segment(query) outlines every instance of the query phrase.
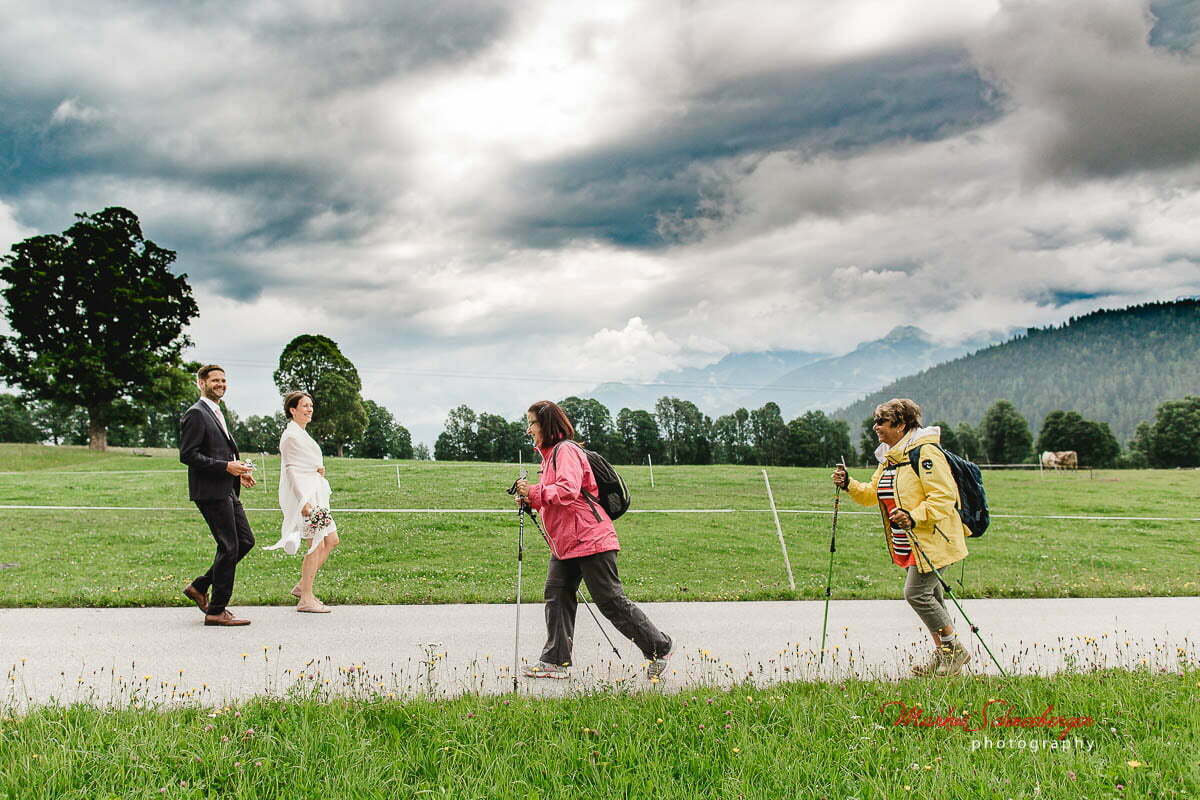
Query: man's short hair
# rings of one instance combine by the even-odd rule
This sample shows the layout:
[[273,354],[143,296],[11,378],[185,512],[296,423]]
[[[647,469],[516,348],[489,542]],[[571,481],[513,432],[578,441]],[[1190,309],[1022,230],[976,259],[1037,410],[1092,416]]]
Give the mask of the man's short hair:
[[206,380],[209,374],[214,371],[220,371],[225,372],[224,368],[219,365],[213,364],[209,364],[200,367],[196,374],[197,375],[197,379],[201,381]]

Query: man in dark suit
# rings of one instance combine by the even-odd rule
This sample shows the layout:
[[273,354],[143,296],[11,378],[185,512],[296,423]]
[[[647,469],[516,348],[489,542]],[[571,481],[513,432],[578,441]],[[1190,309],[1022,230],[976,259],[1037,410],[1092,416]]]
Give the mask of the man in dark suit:
[[[237,563],[254,547],[255,540],[240,501],[240,488],[255,486],[251,466],[241,461],[237,446],[229,432],[219,403],[227,388],[225,371],[217,365],[206,365],[198,371],[197,376],[201,397],[181,418],[180,461],[188,466],[189,497],[199,508],[217,543],[216,556],[209,570],[186,587],[183,593],[205,613],[205,626],[239,626],[251,624],[249,620],[236,617],[226,608],[232,594]],[[211,586],[211,600],[207,597]]]

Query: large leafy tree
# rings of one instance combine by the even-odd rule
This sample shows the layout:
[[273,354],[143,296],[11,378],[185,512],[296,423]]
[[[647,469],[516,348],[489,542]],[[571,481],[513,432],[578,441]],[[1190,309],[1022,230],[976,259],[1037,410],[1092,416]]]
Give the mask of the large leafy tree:
[[352,446],[352,453],[355,457],[370,458],[386,458],[409,459],[413,458],[413,446],[410,432],[396,421],[391,412],[386,408],[370,400],[363,400],[364,406],[367,412],[368,424],[362,435]]
[[712,423],[693,402],[673,397],[662,397],[656,402],[655,411],[668,456],[673,463],[694,464],[710,463],[711,459],[709,439]]
[[845,421],[829,419],[822,411],[810,411],[788,423],[787,432],[785,460],[787,464],[797,466],[831,466],[850,453],[849,428]]
[[433,455],[437,461],[466,461],[475,459],[478,449],[476,441],[478,416],[473,410],[465,404],[451,410],[448,415],[445,427],[435,442]]
[[341,458],[346,446],[360,437],[370,421],[360,393],[360,385],[349,380],[342,373],[328,372],[321,377],[313,394],[314,416],[308,427],[308,433]]
[[753,449],[749,421],[750,413],[744,408],[740,408],[731,414],[719,417],[714,421],[712,431],[712,441],[714,460],[718,463],[727,463],[742,464],[749,463],[753,458]]
[[493,462],[505,462],[518,459],[517,451],[521,448],[521,441],[513,436],[513,428],[510,422],[500,415],[485,412],[479,414],[475,432],[475,451],[474,456],[477,460]]
[[1150,426],[1139,425],[1133,447],[1145,452],[1151,465],[1157,467],[1200,467],[1200,396],[1187,396],[1181,399],[1168,401],[1158,406],[1154,424]]
[[646,463],[648,458],[652,461],[662,462],[663,444],[655,417],[649,411],[622,408],[618,414],[616,421],[617,434],[621,441],[625,463]]
[[999,464],[1009,464],[1022,463],[1029,457],[1033,440],[1027,421],[1009,400],[998,400],[985,413],[982,423],[983,433],[983,445],[990,463]]
[[153,403],[163,400],[164,375],[179,364],[181,350],[191,342],[182,331],[199,312],[185,275],[176,275],[169,269],[177,254],[145,239],[137,216],[126,208],[112,207],[93,214],[76,214],[77,222],[61,234],[38,235],[15,244],[0,261],[7,320],[14,334],[0,337],[0,377],[38,399],[86,409],[91,449],[104,450],[107,444],[107,427],[116,407],[123,401]]
[[596,398],[581,398],[573,396],[562,400],[559,404],[570,419],[575,430],[577,440],[586,444],[589,448],[605,453],[609,453],[614,435],[614,426],[610,411]]
[[307,391],[313,397],[314,417],[307,430],[313,438],[341,456],[346,445],[360,437],[368,425],[368,415],[361,396],[361,379],[353,363],[343,355],[336,342],[323,335],[304,334],[294,338],[281,353],[278,367],[272,376],[281,394],[296,390]]
[[762,407],[749,413],[749,423],[756,462],[761,465],[781,465],[785,463],[788,447],[788,428],[783,419],[780,407],[775,402],[768,402]]

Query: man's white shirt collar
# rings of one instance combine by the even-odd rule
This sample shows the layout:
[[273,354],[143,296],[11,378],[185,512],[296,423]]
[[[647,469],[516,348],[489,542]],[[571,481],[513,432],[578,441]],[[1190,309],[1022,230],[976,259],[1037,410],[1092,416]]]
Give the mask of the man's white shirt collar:
[[229,433],[224,416],[220,409],[219,405],[215,403],[205,396],[201,396],[201,400],[213,411],[217,418],[219,423],[222,428],[224,433],[229,437]]

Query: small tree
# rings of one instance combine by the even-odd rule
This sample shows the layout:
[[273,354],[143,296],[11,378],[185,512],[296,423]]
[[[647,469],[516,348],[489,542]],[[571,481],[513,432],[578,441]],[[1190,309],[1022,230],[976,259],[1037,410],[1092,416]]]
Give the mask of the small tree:
[[281,435],[288,422],[281,411],[271,415],[254,415],[238,422],[232,431],[241,451],[247,453],[278,453]]
[[1032,436],[1027,421],[1017,411],[1011,402],[1006,400],[999,400],[988,409],[983,418],[983,443],[989,462],[999,464],[1022,463],[1029,457],[1032,443]]
[[875,463],[874,451],[878,448],[880,442],[873,428],[874,417],[868,417],[862,421],[860,428],[859,446],[861,462],[864,466],[873,467]]
[[962,457],[972,460],[982,460],[984,453],[976,429],[968,423],[962,421],[954,432],[960,449],[954,452]]
[[8,394],[0,394],[0,442],[14,442],[37,443],[48,437],[38,425],[27,404],[21,401],[18,397]]
[[961,449],[957,435],[952,427],[944,421],[934,422],[934,426],[941,429],[940,443],[943,448],[957,454],[961,454]]
[[177,255],[144,238],[137,216],[127,209],[114,207],[92,214],[76,214],[77,222],[61,234],[38,235],[13,245],[0,270],[7,318],[14,335],[0,337],[0,377],[36,398],[87,410],[90,448],[106,449],[108,423],[119,401],[156,403],[162,400],[163,375],[179,364],[181,350],[191,342],[182,331],[199,312],[185,275],[174,275],[169,268]]

